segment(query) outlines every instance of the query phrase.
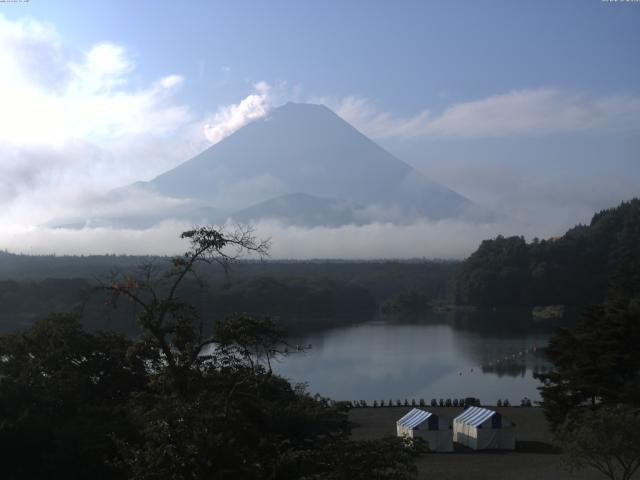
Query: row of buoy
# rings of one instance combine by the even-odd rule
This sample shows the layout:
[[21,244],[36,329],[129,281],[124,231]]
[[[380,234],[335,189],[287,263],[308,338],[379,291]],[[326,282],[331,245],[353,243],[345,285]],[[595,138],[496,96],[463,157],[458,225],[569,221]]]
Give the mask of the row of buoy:
[[[488,362],[480,365],[481,369],[497,367],[505,363],[518,358],[526,355],[530,353],[534,353],[538,351],[538,345],[533,345],[533,346],[512,354],[504,356],[503,358]],[[475,368],[471,367],[470,366],[469,373],[473,373]],[[459,371],[459,376],[461,376],[465,373],[463,371]]]
[[523,357],[530,353],[535,353],[539,348],[535,345],[513,354],[504,356],[502,359],[498,359],[481,365],[481,368],[486,368],[496,366],[503,362],[508,362],[508,361],[517,359],[519,357]]

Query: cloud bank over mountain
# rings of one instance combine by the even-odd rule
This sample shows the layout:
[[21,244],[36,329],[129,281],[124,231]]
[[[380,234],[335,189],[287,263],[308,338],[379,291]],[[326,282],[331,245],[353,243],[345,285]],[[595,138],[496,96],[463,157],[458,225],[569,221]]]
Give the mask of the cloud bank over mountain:
[[[393,152],[416,142],[411,155],[397,155],[461,194],[518,220],[508,225],[501,221],[467,225],[463,220],[404,220],[394,236],[388,220],[398,213],[391,209],[374,211],[368,226],[357,217],[352,225],[314,227],[300,223],[288,227],[275,222],[260,222],[264,229],[294,251],[309,251],[309,256],[353,256],[363,242],[372,244],[363,256],[458,256],[470,253],[477,240],[510,231],[540,236],[550,235],[578,221],[588,220],[588,212],[613,205],[637,191],[640,162],[629,160],[628,151],[639,148],[640,99],[634,91],[603,93],[577,92],[553,86],[535,86],[502,91],[480,98],[453,101],[438,107],[421,106],[401,114],[378,106],[375,99],[356,93],[344,96],[319,95],[281,81],[245,80],[245,94],[235,102],[195,106],[184,99],[194,80],[182,72],[168,71],[152,77],[140,74],[141,59],[132,49],[112,41],[99,41],[85,48],[75,49],[54,25],[34,19],[11,20],[0,17],[0,139],[0,248],[45,253],[68,252],[71,245],[80,252],[126,251],[144,243],[158,249],[164,240],[170,250],[170,222],[149,229],[117,226],[72,230],[42,227],[57,218],[81,219],[87,216],[142,215],[151,210],[184,211],[186,200],[147,189],[118,198],[104,197],[106,192],[139,180],[150,180],[257,121],[266,119],[273,110],[289,100],[323,102],[354,126]],[[556,142],[560,136],[573,136],[573,145],[585,144],[596,153],[590,142],[611,135],[611,144],[627,146],[617,161],[617,152],[602,148],[601,165],[612,164],[611,170],[592,168],[596,160],[575,158],[569,167],[558,168],[550,160],[536,160],[528,151],[545,151],[541,145]],[[267,172],[254,173],[226,188],[223,182],[217,192],[220,199],[233,195],[257,201],[293,192],[283,189],[282,180]],[[511,163],[494,161],[487,152],[513,152]],[[575,156],[575,148],[560,147],[558,155]],[[533,170],[538,167],[548,177],[541,181]],[[438,241],[451,234],[449,245]],[[218,67],[227,76],[230,66]],[[473,240],[458,241],[457,234]],[[599,188],[590,187],[597,180]]]
[[[523,234],[531,238],[538,232],[517,229],[511,224],[485,224],[479,225],[461,221],[444,220],[432,222],[423,221],[401,226],[388,223],[375,223],[364,225],[347,225],[336,227],[305,227],[286,225],[273,221],[260,221],[254,225],[256,237],[271,240],[270,259],[397,259],[418,258],[441,259],[462,259],[476,249],[480,242],[499,233],[506,235]],[[77,229],[13,226],[4,232],[1,239],[3,248],[16,253],[74,255],[104,254],[177,255],[187,250],[188,245],[179,238],[180,233],[193,227],[192,223],[167,221],[144,229],[102,227]],[[224,227],[232,229],[235,225],[231,223]]]
[[222,106],[203,115],[197,115],[191,107],[177,101],[176,94],[186,84],[185,76],[171,72],[144,85],[136,76],[136,63],[132,54],[123,46],[108,42],[97,43],[85,51],[76,51],[66,44],[61,34],[51,24],[31,19],[11,21],[0,15],[0,71],[0,200],[3,208],[2,221],[35,224],[65,214],[73,214],[81,206],[100,201],[101,194],[110,189],[140,179],[150,178],[182,162],[268,110],[268,84],[258,82],[253,92],[236,105]]

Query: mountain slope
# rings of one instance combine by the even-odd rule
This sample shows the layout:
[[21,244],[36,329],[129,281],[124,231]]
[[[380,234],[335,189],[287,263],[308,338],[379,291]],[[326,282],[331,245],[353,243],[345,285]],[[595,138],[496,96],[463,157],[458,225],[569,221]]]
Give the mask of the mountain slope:
[[319,225],[334,227],[351,224],[366,224],[368,219],[365,210],[359,205],[346,201],[322,198],[300,193],[294,193],[270,199],[234,213],[231,217],[235,221],[242,223],[253,223],[262,219],[276,220],[291,225],[311,227]]
[[434,219],[457,217],[470,218],[478,216],[480,209],[463,196],[429,179],[376,144],[324,106],[290,103],[272,111],[270,115],[247,125],[190,160],[146,183],[139,181],[138,186],[164,196],[187,199],[229,211],[236,211],[278,196],[301,192],[307,195],[329,199],[341,199],[367,207],[374,207],[385,221],[401,221],[420,217]]

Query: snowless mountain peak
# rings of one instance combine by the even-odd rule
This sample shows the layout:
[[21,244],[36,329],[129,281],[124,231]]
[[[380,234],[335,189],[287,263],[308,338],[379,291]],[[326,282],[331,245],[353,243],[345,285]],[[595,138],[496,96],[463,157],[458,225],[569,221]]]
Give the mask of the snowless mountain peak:
[[[235,217],[256,221],[262,218],[278,219],[286,223],[310,225],[330,225],[375,222],[405,223],[423,219],[445,219],[486,220],[489,214],[463,196],[425,176],[378,145],[324,105],[297,103],[288,103],[271,111],[267,116],[253,121],[199,154],[148,182],[140,182],[119,190],[120,196],[128,189],[187,202],[200,210],[204,207],[227,213],[229,219]],[[164,215],[170,218],[173,214],[169,211]]]

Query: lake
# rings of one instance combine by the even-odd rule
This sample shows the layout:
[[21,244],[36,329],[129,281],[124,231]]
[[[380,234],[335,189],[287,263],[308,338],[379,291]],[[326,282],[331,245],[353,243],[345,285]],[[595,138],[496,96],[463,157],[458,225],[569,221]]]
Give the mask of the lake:
[[468,314],[456,316],[432,314],[421,321],[386,321],[379,318],[363,323],[297,335],[291,338],[291,343],[312,347],[304,352],[295,352],[279,362],[275,368],[277,372],[293,382],[308,382],[308,391],[339,400],[393,401],[400,400],[438,399],[476,397],[488,405],[505,398],[517,405],[525,396],[534,401],[540,398],[538,390],[539,382],[533,378],[533,373],[549,368],[541,350],[547,343],[550,330],[532,322],[529,314],[503,312],[499,314]]

